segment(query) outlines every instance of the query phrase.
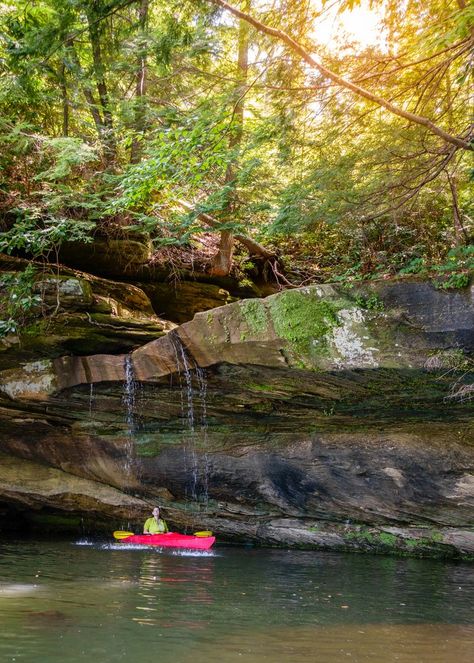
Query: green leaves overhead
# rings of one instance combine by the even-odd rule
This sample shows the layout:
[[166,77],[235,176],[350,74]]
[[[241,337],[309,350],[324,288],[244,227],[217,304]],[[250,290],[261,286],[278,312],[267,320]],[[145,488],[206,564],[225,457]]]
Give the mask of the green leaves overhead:
[[[357,264],[370,272],[377,264],[402,266],[414,259],[438,259],[453,245],[467,240],[472,233],[473,203],[468,156],[444,143],[425,126],[416,125],[340,87],[270,37],[251,28],[242,33],[238,21],[208,1],[134,0],[7,0],[1,4],[0,75],[0,208],[3,250],[39,255],[70,238],[86,240],[97,223],[104,233],[110,225],[145,229],[157,244],[187,242],[197,233],[209,230],[199,213],[211,215],[220,230],[249,235],[282,245],[304,246],[319,266]],[[354,43],[318,43],[318,25],[333,8],[330,2],[303,1],[267,5],[255,2],[237,4],[273,28],[286,30],[338,74],[413,113],[422,114],[453,135],[469,140],[469,106],[473,13],[472,3],[432,0],[422,6],[415,0],[370,3],[379,13],[381,42],[355,48]],[[357,0],[338,3],[339,13],[359,7]],[[248,39],[245,68],[238,60],[243,38]],[[195,210],[183,212],[177,200],[186,200]]]

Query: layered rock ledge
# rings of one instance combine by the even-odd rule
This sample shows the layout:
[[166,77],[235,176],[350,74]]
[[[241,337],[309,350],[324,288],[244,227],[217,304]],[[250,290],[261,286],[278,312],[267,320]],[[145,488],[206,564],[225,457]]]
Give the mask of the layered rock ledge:
[[[32,485],[30,501],[10,483],[0,493],[5,513],[31,505],[37,518],[50,510],[78,515],[92,510],[123,525],[123,519],[142,519],[152,502],[161,501],[173,526],[211,528],[223,537],[269,544],[456,556],[474,555],[474,449],[472,392],[474,337],[474,288],[443,293],[427,283],[405,282],[353,287],[326,285],[286,291],[263,299],[244,300],[201,313],[175,329],[161,327],[158,337],[127,354],[89,354],[76,351],[58,356],[37,354],[16,365],[9,364],[0,374],[0,449],[10,461],[34,463],[71,477],[70,492],[64,480],[60,499],[55,504]],[[103,494],[104,486],[123,495],[123,503]],[[96,503],[88,507],[91,483],[97,486]]]

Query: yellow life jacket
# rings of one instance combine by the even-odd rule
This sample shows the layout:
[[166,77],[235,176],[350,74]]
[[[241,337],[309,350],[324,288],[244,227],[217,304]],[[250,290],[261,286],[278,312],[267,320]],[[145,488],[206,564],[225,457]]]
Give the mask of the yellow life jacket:
[[164,533],[168,532],[168,528],[167,523],[163,519],[159,519],[157,523],[156,518],[152,516],[145,521],[144,528],[144,533],[157,534]]

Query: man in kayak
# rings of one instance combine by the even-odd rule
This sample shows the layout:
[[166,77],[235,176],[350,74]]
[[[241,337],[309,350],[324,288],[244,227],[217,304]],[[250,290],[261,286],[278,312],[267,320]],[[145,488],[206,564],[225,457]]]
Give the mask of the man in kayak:
[[157,507],[155,507],[152,512],[153,515],[145,521],[143,533],[146,534],[161,534],[169,532],[166,521],[160,518],[160,509]]

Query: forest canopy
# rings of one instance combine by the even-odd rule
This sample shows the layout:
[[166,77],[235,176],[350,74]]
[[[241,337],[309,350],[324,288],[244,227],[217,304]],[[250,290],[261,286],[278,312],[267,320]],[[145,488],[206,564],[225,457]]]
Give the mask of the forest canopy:
[[255,259],[270,260],[282,284],[422,272],[431,267],[461,271],[460,285],[473,262],[473,146],[472,67],[474,52],[474,6],[462,0],[341,0],[331,1],[199,0],[5,0],[0,3],[0,252],[54,260],[64,241],[90,241],[99,234],[129,232],[146,234],[159,252],[162,246],[192,244],[211,231],[219,238],[209,271],[222,276],[234,269],[236,243]]

